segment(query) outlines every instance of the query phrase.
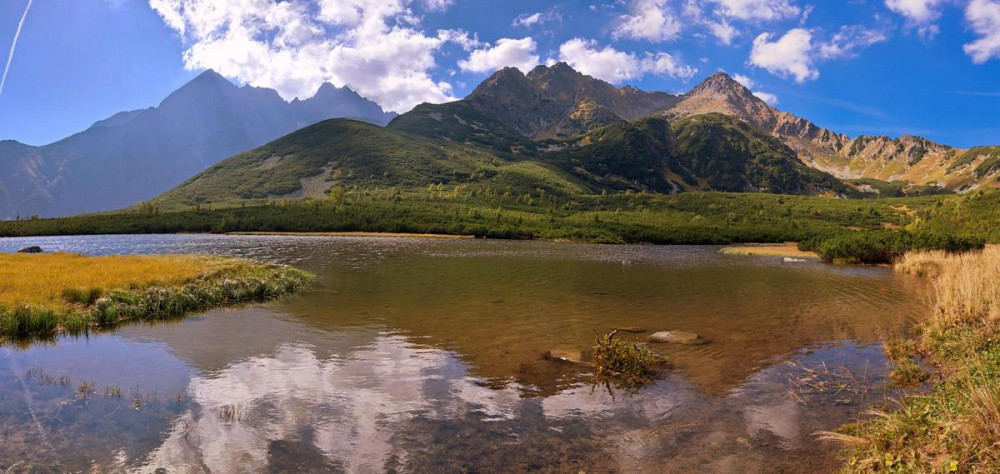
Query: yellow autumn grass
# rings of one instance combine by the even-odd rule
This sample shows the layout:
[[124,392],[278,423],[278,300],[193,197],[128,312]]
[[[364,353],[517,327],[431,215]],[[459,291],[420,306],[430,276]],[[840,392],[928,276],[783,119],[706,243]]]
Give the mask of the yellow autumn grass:
[[217,257],[203,256],[110,256],[94,257],[65,253],[45,254],[0,254],[0,305],[9,307],[27,304],[57,308],[69,304],[64,298],[65,291],[76,289],[99,289],[105,292],[125,288],[142,288],[154,285],[177,285],[186,283],[215,270],[225,263]]
[[897,271],[935,279],[934,288],[936,292],[936,305],[930,323],[941,329],[956,323],[988,324],[1000,320],[1000,246],[988,246],[984,251],[961,254],[950,254],[939,251],[925,251],[908,253],[896,266]]
[[820,257],[815,252],[799,250],[797,244],[793,243],[785,244],[773,244],[743,245],[727,247],[720,250],[721,253],[729,255],[761,256],[782,257],[797,258],[801,259],[808,258],[813,258],[817,259]]

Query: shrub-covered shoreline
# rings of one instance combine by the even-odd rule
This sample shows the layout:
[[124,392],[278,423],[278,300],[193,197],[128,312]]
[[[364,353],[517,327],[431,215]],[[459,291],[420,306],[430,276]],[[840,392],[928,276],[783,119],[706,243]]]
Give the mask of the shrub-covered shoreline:
[[[198,257],[165,256],[161,257],[130,257],[137,259],[184,259],[203,265],[205,272],[194,278],[161,282],[128,284],[117,288],[89,287],[68,287],[61,290],[63,301],[58,303],[39,301],[11,304],[0,304],[0,338],[10,338],[48,336],[60,333],[82,334],[94,329],[105,329],[129,322],[159,320],[178,317],[190,312],[204,310],[215,307],[264,301],[284,296],[295,292],[312,282],[314,278],[310,273],[287,266],[256,263],[248,260],[225,257]],[[68,254],[35,255],[29,258],[59,258]],[[36,278],[45,278],[45,275],[32,275]]]

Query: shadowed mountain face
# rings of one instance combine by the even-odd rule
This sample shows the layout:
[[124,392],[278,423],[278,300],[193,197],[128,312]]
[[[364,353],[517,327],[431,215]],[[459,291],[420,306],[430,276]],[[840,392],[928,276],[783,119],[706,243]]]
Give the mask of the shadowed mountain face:
[[0,143],[0,219],[31,215],[58,216],[121,208],[153,197],[228,156],[260,145],[298,129],[329,118],[348,117],[384,125],[394,116],[349,89],[326,84],[310,99],[285,102],[274,90],[250,87],[238,87],[214,72],[208,70],[166,98],[158,107],[121,113],[96,123],[85,131],[49,145],[33,147],[10,141]]

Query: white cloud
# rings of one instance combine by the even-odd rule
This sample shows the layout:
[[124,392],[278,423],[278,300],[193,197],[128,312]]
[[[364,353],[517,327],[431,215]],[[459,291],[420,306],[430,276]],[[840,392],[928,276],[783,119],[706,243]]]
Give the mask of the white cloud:
[[458,61],[459,67],[464,71],[480,73],[485,72],[491,72],[509,66],[517,68],[526,73],[541,62],[537,52],[537,44],[530,36],[522,39],[503,38],[497,41],[495,46],[473,51],[467,60]]
[[751,89],[757,85],[752,79],[745,75],[739,74],[733,74],[733,79],[745,87]]
[[760,91],[756,91],[752,94],[772,106],[777,106],[779,102],[779,98],[774,94],[769,93]]
[[619,22],[613,33],[614,38],[640,39],[655,42],[671,41],[677,38],[681,29],[681,22],[667,10],[667,0],[634,0],[629,14],[623,15],[619,18]]
[[519,26],[530,27],[537,24],[541,23],[542,19],[542,13],[535,13],[530,15],[526,14],[519,15],[512,24],[512,26]]
[[815,69],[811,55],[812,51],[812,33],[806,29],[797,28],[789,31],[777,41],[771,41],[772,33],[763,33],[754,39],[750,59],[750,63],[782,77],[791,76],[799,83],[819,78],[819,72]]
[[594,41],[575,38],[563,43],[559,49],[559,58],[580,72],[612,83],[616,83],[639,78],[649,73],[672,78],[688,80],[697,73],[697,69],[679,63],[668,53],[647,53],[643,56],[616,50],[610,46],[602,48]]
[[841,27],[839,31],[833,35],[829,41],[818,45],[818,56],[823,59],[844,58],[855,57],[861,50],[873,45],[887,40],[888,36],[885,31],[876,29],[868,29],[860,25],[846,25]]
[[972,28],[979,35],[978,39],[963,46],[965,53],[971,57],[974,63],[982,64],[993,58],[1000,58],[1000,0],[972,0],[966,8],[965,16]]
[[793,18],[799,16],[802,10],[794,4],[794,0],[711,0],[717,7],[717,14],[747,21],[769,21]]
[[186,68],[193,70],[211,68],[223,75],[256,86],[273,88],[286,99],[311,96],[323,82],[349,86],[390,110],[405,111],[422,102],[441,102],[453,100],[451,84],[431,78],[431,73],[436,67],[435,54],[451,40],[468,49],[479,42],[459,32],[444,31],[432,36],[419,30],[420,18],[412,9],[419,6],[428,11],[438,11],[448,7],[452,0],[305,0],[292,2],[275,0],[149,0],[150,7],[160,14],[167,26],[178,32],[188,44],[183,57]]
[[719,22],[708,22],[707,25],[712,35],[716,37],[720,44],[726,45],[730,45],[735,37],[739,36],[739,31],[726,21],[721,21]]
[[940,6],[944,0],[885,0],[886,7],[890,10],[905,17],[909,26],[913,28],[917,28],[920,35],[927,37],[933,37],[938,31],[938,27],[935,23],[941,16]]
[[535,26],[539,26],[554,21],[559,21],[563,20],[558,8],[554,7],[544,11],[530,14],[521,14],[513,21],[511,26],[518,26],[528,28]]

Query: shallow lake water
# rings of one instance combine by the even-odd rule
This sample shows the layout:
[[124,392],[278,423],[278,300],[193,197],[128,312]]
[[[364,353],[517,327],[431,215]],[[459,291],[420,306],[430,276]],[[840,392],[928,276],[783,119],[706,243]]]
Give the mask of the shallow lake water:
[[[814,433],[835,428],[898,395],[889,385],[879,340],[905,330],[926,312],[927,290],[922,282],[884,268],[832,266],[817,262],[787,263],[781,259],[722,255],[712,246],[605,246],[536,242],[375,238],[173,235],[0,239],[0,252],[37,244],[47,250],[93,254],[215,253],[294,265],[317,273],[319,285],[291,298],[267,304],[211,311],[175,321],[125,326],[109,333],[0,346],[0,468],[31,471],[220,472],[521,472],[823,472],[837,469],[836,444],[818,440]],[[587,365],[547,359],[549,350],[588,352],[596,335],[617,327],[647,330],[619,335],[639,342],[653,330],[695,331],[711,342],[697,346],[655,345],[673,364],[653,383],[632,393],[595,386]]]

